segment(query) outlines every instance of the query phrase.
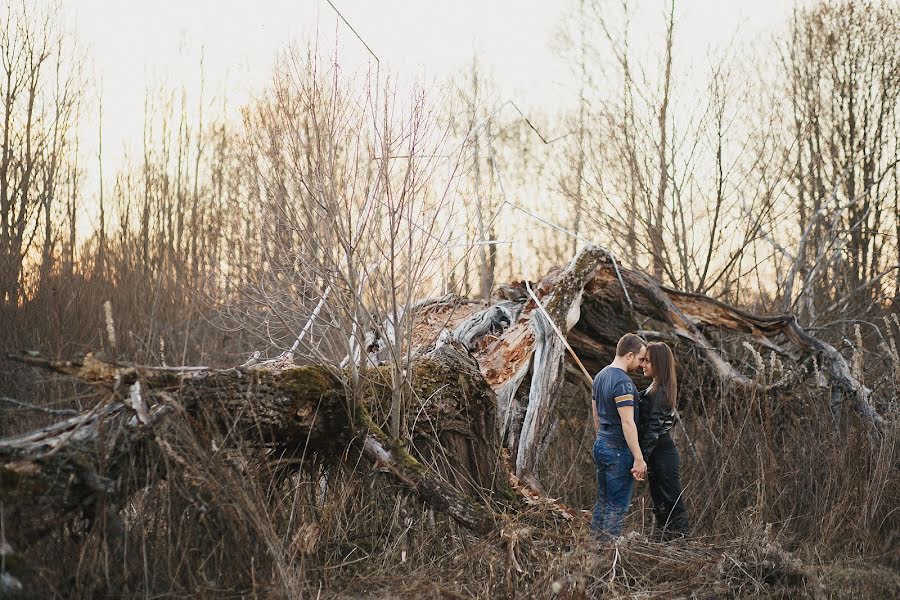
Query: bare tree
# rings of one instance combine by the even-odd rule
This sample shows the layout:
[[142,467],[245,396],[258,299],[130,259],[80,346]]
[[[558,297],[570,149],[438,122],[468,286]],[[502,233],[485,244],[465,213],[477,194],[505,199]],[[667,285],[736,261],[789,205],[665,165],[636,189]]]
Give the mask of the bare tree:
[[103,94],[101,85],[98,101],[98,114],[97,121],[98,129],[97,170],[98,176],[98,207],[99,213],[98,217],[97,246],[94,268],[95,275],[101,276],[105,273],[106,265],[107,241],[107,217],[104,193],[103,162]]
[[75,56],[72,44],[58,22],[58,6],[35,10],[24,2],[6,2],[0,16],[0,94],[2,105],[2,146],[0,150],[0,282],[0,296],[3,304],[15,306],[22,296],[23,268],[25,258],[32,248],[43,215],[43,236],[42,259],[44,272],[50,269],[55,239],[53,211],[69,158],[74,155],[73,138],[78,101],[81,91],[76,58],[71,65],[69,61]]
[[664,72],[662,78],[662,96],[659,101],[658,114],[658,154],[659,158],[658,169],[658,189],[654,210],[649,224],[650,244],[650,250],[652,258],[652,274],[661,281],[663,277],[663,250],[665,246],[663,231],[667,200],[667,191],[670,175],[669,171],[667,147],[668,139],[667,133],[670,96],[672,81],[672,58],[675,2],[672,0],[666,22],[666,38],[664,54]]
[[[458,259],[450,258],[453,265],[451,274],[460,293],[470,295],[473,270],[477,277],[477,295],[482,298],[490,297],[497,269],[497,248],[493,242],[496,233],[495,224],[497,201],[492,188],[497,157],[496,146],[502,144],[502,131],[498,136],[496,122],[499,116],[493,97],[493,82],[484,72],[474,56],[468,70],[459,76],[455,86],[455,95],[448,99],[447,118],[464,158],[458,192],[463,196],[464,215],[460,224],[467,237]],[[462,272],[457,275],[457,264]]]
[[787,273],[781,301],[782,309],[802,308],[805,317],[814,321],[828,305],[866,307],[883,298],[883,277],[897,277],[895,260],[889,259],[891,231],[888,225],[897,183],[893,174],[898,162],[896,121],[900,96],[900,58],[896,50],[900,41],[896,25],[900,11],[895,3],[829,1],[794,11],[789,37],[782,45],[782,62],[795,132],[783,143],[795,167],[790,184],[796,200],[800,236],[793,266]]
[[[710,61],[705,95],[685,88],[685,68],[677,69],[677,6],[668,2],[662,21],[664,37],[650,61],[632,53],[633,5],[625,0],[618,4],[596,1],[579,4],[588,24],[587,47],[573,57],[572,61],[589,60],[593,76],[587,89],[597,108],[588,114],[587,160],[583,172],[575,156],[562,170],[581,185],[573,188],[590,203],[586,216],[595,235],[634,266],[643,266],[663,283],[698,292],[734,295],[760,263],[754,259],[755,247],[772,223],[774,209],[782,199],[784,181],[775,148],[779,123],[761,109],[766,89],[753,79],[763,68],[738,59],[740,52],[726,48]],[[609,81],[622,82],[611,87]]]
[[269,350],[281,351],[279,360],[313,358],[349,368],[348,385],[356,391],[365,369],[390,360],[393,397],[389,431],[394,438],[402,436],[406,407],[415,400],[406,369],[412,357],[410,309],[418,298],[430,295],[440,287],[440,271],[450,247],[458,243],[460,235],[455,227],[452,190],[458,176],[461,151],[446,153],[447,132],[436,122],[438,113],[420,91],[402,99],[389,87],[377,96],[370,87],[360,93],[336,73],[320,72],[322,64],[316,55],[293,50],[284,56],[270,91],[244,111],[246,163],[251,166],[251,197],[260,230],[261,260],[255,279],[243,285],[241,304],[255,307],[241,312],[246,327],[255,327]]

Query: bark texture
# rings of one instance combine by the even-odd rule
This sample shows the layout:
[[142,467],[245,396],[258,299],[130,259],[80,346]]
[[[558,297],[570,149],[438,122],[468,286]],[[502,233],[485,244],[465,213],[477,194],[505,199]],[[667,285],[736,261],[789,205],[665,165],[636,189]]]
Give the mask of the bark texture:
[[[490,528],[494,517],[484,501],[510,498],[506,473],[501,471],[495,396],[464,347],[446,343],[414,362],[409,372],[412,391],[423,404],[413,415],[430,426],[414,433],[408,448],[385,434],[378,422],[389,404],[383,399],[390,397],[388,368],[371,368],[363,388],[369,401],[353,406],[339,375],[325,366],[304,366],[281,369],[255,368],[218,370],[201,368],[163,369],[105,362],[90,355],[81,360],[55,361],[30,353],[9,356],[14,360],[60,373],[101,388],[107,398],[83,414],[25,434],[0,440],[0,498],[6,505],[40,516],[46,528],[75,512],[92,519],[108,505],[120,507],[131,494],[165,474],[133,468],[137,460],[151,464],[163,449],[155,431],[169,419],[180,418],[199,424],[213,418],[228,432],[281,456],[291,448],[340,456],[348,445],[354,445],[367,464],[416,492],[423,500],[479,533]],[[139,402],[132,390],[142,389]]]

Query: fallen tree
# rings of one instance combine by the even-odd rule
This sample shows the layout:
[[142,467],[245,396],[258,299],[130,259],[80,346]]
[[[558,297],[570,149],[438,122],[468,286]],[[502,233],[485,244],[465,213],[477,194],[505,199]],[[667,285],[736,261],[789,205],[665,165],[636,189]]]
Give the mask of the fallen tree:
[[[224,435],[211,442],[222,445],[232,436],[253,443],[274,461],[317,455],[361,461],[414,493],[421,501],[479,535],[494,529],[501,512],[541,500],[537,466],[553,431],[553,409],[566,379],[584,377],[578,370],[566,369],[571,348],[592,374],[611,358],[617,338],[628,330],[677,339],[698,352],[723,385],[753,388],[763,385],[751,375],[742,373],[707,336],[713,330],[745,335],[797,365],[812,360],[826,368],[833,387],[852,399],[858,412],[876,428],[883,424],[870,390],[856,379],[837,349],[804,331],[793,316],[759,317],[708,297],[665,288],[642,272],[619,268],[605,251],[588,246],[565,269],[553,271],[532,286],[524,281],[500,287],[492,303],[475,302],[450,296],[419,303],[405,315],[412,325],[413,360],[406,368],[407,382],[418,407],[407,419],[404,440],[390,438],[384,428],[393,391],[391,369],[372,347],[359,388],[351,389],[342,368],[323,365],[294,366],[289,362],[250,364],[230,369],[149,367],[109,361],[90,355],[78,360],[60,361],[25,352],[8,356],[12,360],[73,378],[100,390],[102,399],[90,410],[31,432],[0,440],[0,499],[9,512],[28,515],[32,525],[21,542],[30,543],[61,521],[76,516],[97,520],[99,515],[116,515],[135,492],[170,473],[126,468],[136,456],[166,455],[166,440],[158,433],[173,419],[215,423]],[[544,502],[569,519],[578,513],[555,502]],[[590,406],[585,404],[584,419],[590,419]]]
[[106,400],[85,413],[23,435],[0,440],[0,498],[14,506],[28,506],[51,519],[110,503],[118,507],[136,490],[149,482],[123,479],[125,461],[139,453],[159,452],[154,431],[168,418],[210,415],[235,435],[254,440],[279,456],[301,452],[340,453],[355,438],[364,459],[420,495],[422,499],[476,532],[491,529],[492,514],[457,491],[491,495],[496,481],[507,481],[483,466],[496,463],[499,455],[492,392],[482,380],[470,357],[449,343],[418,359],[411,367],[410,382],[418,396],[432,398],[427,417],[437,437],[430,442],[455,451],[454,471],[466,474],[452,485],[431,474],[407,449],[384,434],[374,418],[378,397],[389,392],[389,380],[380,369],[370,370],[362,390],[373,402],[353,404],[342,381],[333,370],[322,366],[297,366],[280,369],[254,368],[217,370],[201,368],[175,369],[118,364],[88,356],[80,360],[56,361],[26,352],[9,358],[71,377],[106,390]]

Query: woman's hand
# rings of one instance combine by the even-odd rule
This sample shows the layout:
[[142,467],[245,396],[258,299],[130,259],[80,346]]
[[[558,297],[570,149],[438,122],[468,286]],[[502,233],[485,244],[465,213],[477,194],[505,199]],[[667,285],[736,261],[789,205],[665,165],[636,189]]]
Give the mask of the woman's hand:
[[634,463],[631,472],[634,478],[639,481],[643,480],[646,474],[647,470],[647,465],[643,458],[638,458]]

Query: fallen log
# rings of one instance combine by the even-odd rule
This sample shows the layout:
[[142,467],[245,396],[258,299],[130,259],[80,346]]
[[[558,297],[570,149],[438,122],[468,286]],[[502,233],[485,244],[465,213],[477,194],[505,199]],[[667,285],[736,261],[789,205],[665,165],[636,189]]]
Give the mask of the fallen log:
[[[828,366],[828,376],[832,385],[853,399],[855,408],[861,416],[878,429],[884,426],[884,420],[874,405],[871,390],[855,378],[847,362],[833,346],[811,335],[801,327],[794,315],[759,316],[724,303],[704,295],[688,293],[662,286],[645,274],[630,269],[620,269],[621,275],[629,289],[637,314],[660,322],[666,328],[659,333],[667,337],[673,335],[699,351],[709,365],[723,383],[749,389],[759,385],[750,377],[743,374],[713,346],[701,328],[746,334],[758,344],[775,351],[796,363],[816,356],[817,363]],[[610,264],[601,264],[585,288],[586,305],[591,306],[590,301],[599,301],[625,312],[625,303],[614,267]],[[580,331],[580,340],[588,339],[588,349],[599,340],[612,344],[611,336],[604,333],[604,328],[589,325]],[[600,319],[591,315],[586,323],[595,323]],[[778,335],[784,338],[783,343],[775,339]],[[576,343],[579,349],[586,347]]]
[[598,264],[606,255],[599,247],[587,247],[575,258],[548,295],[541,310],[533,310],[530,325],[534,334],[532,372],[527,405],[521,425],[515,460],[516,475],[538,489],[540,485],[536,472],[541,450],[545,445],[545,437],[550,434],[553,411],[563,383],[566,354],[565,343],[556,332],[560,331],[563,335],[577,323],[580,317],[582,296],[586,282],[591,278]]
[[[389,376],[378,368],[368,370],[363,390],[369,402],[353,406],[342,379],[330,368],[315,366],[215,370],[203,368],[168,369],[107,362],[90,355],[81,360],[55,361],[30,353],[10,355],[11,359],[72,377],[106,391],[105,399],[86,413],[25,434],[0,440],[0,499],[6,506],[40,519],[31,530],[38,537],[54,523],[75,514],[93,518],[110,505],[120,508],[133,493],[165,474],[127,468],[137,459],[150,460],[162,452],[156,432],[169,418],[212,419],[228,434],[274,450],[270,455],[281,457],[292,450],[341,456],[345,447],[354,446],[365,463],[416,493],[424,502],[478,533],[493,528],[494,514],[485,503],[512,499],[505,474],[498,471],[500,454],[495,417],[495,398],[466,351],[454,344],[445,344],[410,365],[410,384],[417,397],[428,400],[416,416],[429,422],[428,434],[415,433],[408,446],[388,437],[377,423],[383,409],[378,400],[390,395]],[[143,391],[140,409],[130,391],[137,384]],[[451,464],[439,465],[437,457],[449,457]]]
[[811,335],[801,327],[794,315],[758,316],[702,295],[686,293],[671,289],[666,289],[674,304],[691,319],[706,326],[740,332],[750,335],[761,345],[790,356],[773,338],[781,334],[793,347],[793,351],[800,358],[817,355],[820,363],[828,365],[829,377],[833,385],[852,398],[857,412],[879,429],[886,424],[872,402],[872,390],[854,377],[851,368],[841,354],[830,344]]
[[[743,373],[710,340],[706,332],[711,329],[750,335],[755,342],[798,362],[815,356],[819,364],[826,364],[834,387],[852,397],[857,411],[878,429],[884,422],[873,403],[871,390],[854,378],[845,360],[832,346],[806,333],[792,315],[760,317],[701,295],[689,294],[662,286],[651,277],[633,269],[617,268],[611,257],[597,247],[588,247],[564,270],[553,271],[533,286],[548,313],[590,372],[596,372],[612,359],[617,340],[623,333],[643,330],[647,320],[659,324],[654,337],[680,341],[698,351],[723,385],[752,391],[760,387],[754,377]],[[436,316],[434,303],[414,336],[422,345],[440,336],[441,317],[473,352],[484,377],[496,393],[501,436],[514,461],[515,475],[540,490],[540,484],[533,472],[553,426],[552,410],[560,388],[565,349],[534,302],[528,299],[527,282],[515,282],[499,287],[492,304],[458,304],[445,300]],[[773,339],[779,335],[785,338],[786,346]],[[585,418],[590,419],[590,407],[585,408]]]
[[[572,347],[591,372],[596,372],[612,359],[616,342],[623,333],[643,330],[646,322],[651,320],[659,324],[654,336],[683,341],[689,348],[696,349],[724,385],[751,390],[760,386],[752,377],[743,373],[716,348],[704,331],[709,329],[745,334],[758,344],[775,351],[798,364],[815,356],[818,364],[827,365],[827,374],[834,388],[852,398],[857,412],[879,430],[885,423],[874,404],[872,391],[854,377],[848,363],[832,345],[811,335],[802,328],[793,315],[759,316],[728,305],[706,296],[666,288],[644,273],[615,266],[609,257],[601,256],[596,268],[583,285],[579,318],[567,336]],[[524,282],[505,285],[501,302],[508,306],[510,298],[518,299],[522,307],[515,322],[505,331],[477,349],[476,356],[484,376],[497,393],[502,423],[509,423],[506,441],[514,455],[519,443],[515,426],[524,410],[519,392],[536,370],[532,363],[537,342],[532,316],[535,307],[524,300],[527,295]],[[539,297],[547,297],[558,283],[559,273],[551,273],[535,285]],[[625,295],[623,285],[628,289],[629,299]]]

